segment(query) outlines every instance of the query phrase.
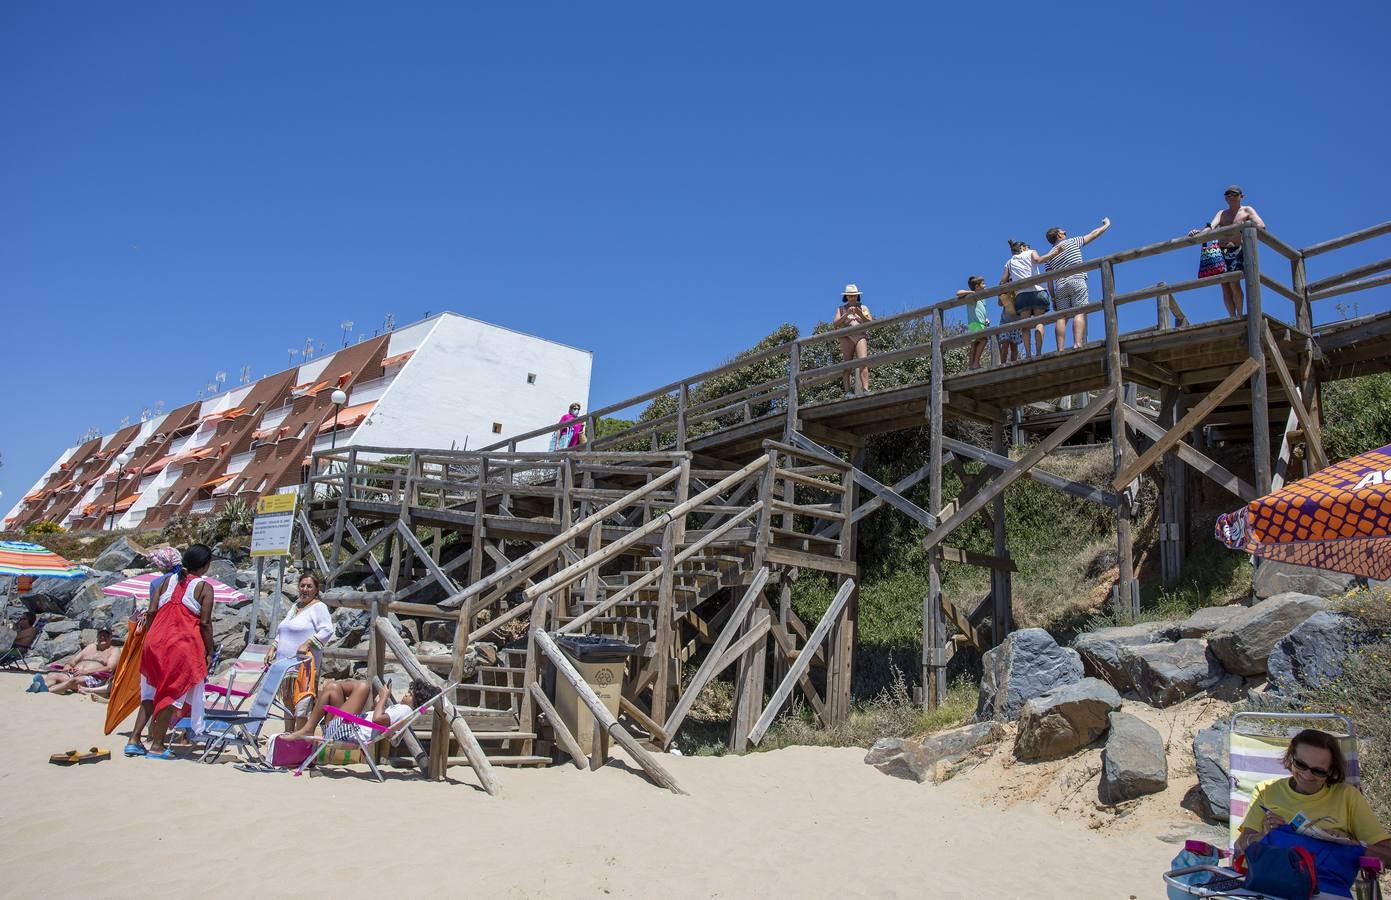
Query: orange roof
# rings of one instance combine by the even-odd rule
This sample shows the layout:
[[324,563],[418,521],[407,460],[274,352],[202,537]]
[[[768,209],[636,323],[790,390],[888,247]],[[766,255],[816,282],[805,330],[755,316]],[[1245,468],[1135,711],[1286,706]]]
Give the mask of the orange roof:
[[409,359],[415,351],[410,350],[399,354],[392,356],[383,359],[381,365],[385,368],[398,364],[403,363]]
[[351,427],[360,424],[370,413],[376,404],[376,400],[353,406],[343,408],[337,415],[328,419],[319,428],[317,432],[321,433],[339,428]]

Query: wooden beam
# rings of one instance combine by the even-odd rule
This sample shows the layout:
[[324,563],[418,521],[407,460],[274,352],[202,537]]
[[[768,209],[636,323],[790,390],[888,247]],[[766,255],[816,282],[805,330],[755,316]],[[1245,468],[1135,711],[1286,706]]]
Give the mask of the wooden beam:
[[949,546],[941,545],[940,550],[943,560],[956,563],[972,565],[979,567],[1013,572],[1017,571],[1017,567],[1013,560],[1008,558]]
[[1304,432],[1307,449],[1316,468],[1321,469],[1330,465],[1321,444],[1321,430],[1319,424],[1311,415],[1306,407],[1283,358],[1280,347],[1276,342],[1268,323],[1264,323],[1263,336],[1268,350],[1267,361],[1272,363],[1295,415]]
[[[930,462],[896,482],[891,489],[896,493],[901,494],[930,475],[931,467]],[[849,523],[854,524],[883,506],[886,502],[881,495],[877,495],[857,506],[850,515]]]
[[[1196,449],[1180,438],[1170,449],[1184,462],[1245,502],[1255,499],[1259,496],[1254,487]],[[1166,436],[1165,430],[1139,411],[1127,405],[1125,412],[1126,421],[1131,427],[1157,442]]]
[[636,763],[659,785],[677,794],[686,794],[671,775],[616,720],[546,632],[536,628],[532,633],[537,646],[555,667],[558,677],[564,678],[589,709],[595,720],[595,730],[602,728],[628,752]]
[[851,449],[864,446],[865,440],[863,436],[819,422],[809,421],[803,421],[802,433],[813,435],[822,440]]
[[1005,412],[997,406],[971,398],[961,393],[952,394],[948,391],[943,391],[943,401],[944,409],[948,411],[964,412],[973,417],[989,423],[1002,422],[1007,418]]
[[1257,361],[1248,358],[1185,415],[1183,419],[1118,475],[1112,482],[1112,488],[1120,491],[1137,478],[1186,434],[1191,431],[1206,418],[1209,413],[1253,375],[1261,367]]
[[999,493],[1030,470],[1045,456],[1056,448],[1090,421],[1098,409],[1114,401],[1116,392],[1109,387],[1102,391],[1086,406],[1076,413],[1032,449],[1023,457],[990,482],[988,486],[929,534],[924,541],[924,549],[931,549],[941,542],[957,527],[987,505]]
[[527,687],[534,701],[551,724],[557,741],[576,767],[582,770],[586,767],[586,755],[576,739],[565,724],[549,699],[538,685],[533,683]]
[[855,586],[854,579],[847,579],[842,585],[810,636],[807,645],[802,648],[748,735],[749,740],[755,744],[759,743],[790,694],[794,686],[811,662],[812,656],[811,650],[820,645],[848,602]]
[[[1028,478],[1076,497],[1103,505],[1113,509],[1117,508],[1120,501],[1117,495],[1102,488],[1071,480],[1047,471],[1033,468],[1026,473]],[[951,438],[943,437],[943,446],[957,455],[969,458],[1000,470],[1006,470],[1015,463],[1009,458]]]

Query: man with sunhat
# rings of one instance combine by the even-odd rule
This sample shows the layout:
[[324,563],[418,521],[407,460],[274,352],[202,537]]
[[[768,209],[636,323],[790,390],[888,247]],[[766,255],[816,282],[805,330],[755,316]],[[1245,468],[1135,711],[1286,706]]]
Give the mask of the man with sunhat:
[[[1224,194],[1227,207],[1218,211],[1206,228],[1197,228],[1189,232],[1190,236],[1206,231],[1231,225],[1249,223],[1264,230],[1265,224],[1253,207],[1243,204],[1244,193],[1240,185],[1232,184],[1225,189]],[[1225,272],[1244,271],[1243,251],[1240,234],[1231,234],[1221,238],[1220,247],[1222,252]],[[1239,280],[1222,283],[1224,301],[1229,316],[1239,318],[1242,314],[1244,297]]]

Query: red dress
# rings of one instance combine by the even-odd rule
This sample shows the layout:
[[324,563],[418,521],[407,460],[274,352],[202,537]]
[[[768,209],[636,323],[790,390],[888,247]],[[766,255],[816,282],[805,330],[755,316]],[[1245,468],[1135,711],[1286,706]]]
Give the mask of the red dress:
[[207,677],[207,658],[198,618],[182,601],[189,587],[197,579],[188,579],[177,584],[170,599],[158,608],[145,638],[141,660],[141,675],[155,691],[154,713],[183,700],[190,689]]

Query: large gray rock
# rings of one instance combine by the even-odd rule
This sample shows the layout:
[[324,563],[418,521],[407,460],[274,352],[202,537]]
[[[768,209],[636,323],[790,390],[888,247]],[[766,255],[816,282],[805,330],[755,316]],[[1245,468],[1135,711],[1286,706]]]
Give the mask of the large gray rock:
[[1346,655],[1359,644],[1359,631],[1353,619],[1328,610],[1320,610],[1301,623],[1277,642],[1268,659],[1268,689],[1278,694],[1292,697],[1301,686],[1316,687],[1342,677]]
[[224,662],[234,659],[246,648],[246,619],[242,617],[233,617],[213,622],[213,631],[214,643],[220,650],[220,660]]
[[986,721],[919,738],[885,738],[876,742],[865,757],[865,762],[890,775],[913,780],[921,783],[931,779],[939,763],[958,762],[972,750],[988,742],[999,740],[1003,734],[1003,726],[998,722]]
[[985,654],[982,661],[983,671],[976,716],[978,720],[1014,720],[1025,702],[1056,687],[1076,682],[1082,678],[1083,668],[1080,656],[1074,649],[1060,647],[1043,628],[1030,628],[1013,632],[1002,643]]
[[143,549],[134,544],[125,537],[120,537],[112,544],[93,562],[92,567],[99,570],[114,572],[130,568],[142,568],[150,564],[143,553]]
[[0,624],[0,655],[11,649],[17,636],[17,631],[7,624]]
[[424,620],[422,627],[422,640],[427,641],[434,641],[452,645],[457,625],[457,620]]
[[206,575],[216,579],[226,585],[235,586],[237,581],[237,571],[234,564],[228,560],[215,558],[209,565]]
[[1109,714],[1121,706],[1121,696],[1112,686],[1099,679],[1089,677],[1075,683],[1058,687],[1041,696],[1030,699],[1022,706],[1014,748],[1015,757],[1024,760],[1050,759],[1067,755],[1086,746],[1107,730]]
[[1208,651],[1205,642],[1199,639],[1183,639],[1176,642],[1121,648],[1121,657],[1130,674],[1134,691],[1145,702],[1158,707],[1165,707],[1179,702],[1216,684],[1222,675],[1222,669]]
[[85,578],[66,578],[40,577],[33,580],[30,591],[19,598],[28,609],[40,614],[63,614],[68,604],[85,586]]
[[1198,732],[1193,740],[1193,749],[1198,785],[1199,814],[1212,821],[1227,821],[1230,815],[1229,739],[1230,725],[1225,721],[1220,721]]
[[1206,638],[1214,631],[1222,627],[1246,611],[1247,607],[1238,605],[1207,607],[1199,609],[1177,625],[1177,638]]
[[1211,652],[1229,671],[1246,676],[1263,675],[1266,671],[1268,657],[1277,642],[1310,616],[1327,606],[1327,601],[1315,596],[1301,593],[1283,593],[1268,598],[1245,610],[1226,624],[1209,635],[1208,642]]
[[1098,796],[1103,804],[1115,804],[1164,790],[1167,785],[1167,759],[1163,739],[1153,727],[1132,715],[1117,711],[1109,715],[1109,729],[1102,756],[1102,771]]
[[339,608],[333,612],[331,618],[333,622],[335,631],[334,645],[339,647],[348,648],[356,647],[364,639],[371,620],[370,611],[345,608]]
[[44,635],[51,638],[55,636],[72,632],[76,632],[81,630],[81,625],[78,621],[69,619],[56,619],[45,622],[42,630]]
[[1264,599],[1291,592],[1324,597],[1336,596],[1347,592],[1355,583],[1355,576],[1325,570],[1263,560],[1258,567],[1253,580],[1253,592],[1257,598]]
[[1105,628],[1079,634],[1069,645],[1078,652],[1084,664],[1086,674],[1103,679],[1120,691],[1127,691],[1133,688],[1128,668],[1121,662],[1120,651],[1122,647],[1155,643],[1173,624],[1166,621]]
[[79,630],[72,630],[52,637],[36,641],[34,647],[35,655],[48,662],[64,659],[77,653],[81,648],[81,639]]

